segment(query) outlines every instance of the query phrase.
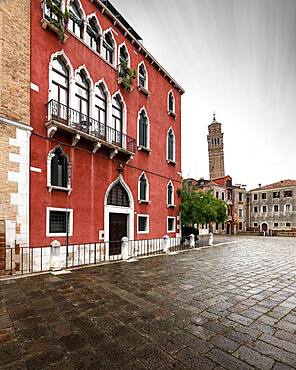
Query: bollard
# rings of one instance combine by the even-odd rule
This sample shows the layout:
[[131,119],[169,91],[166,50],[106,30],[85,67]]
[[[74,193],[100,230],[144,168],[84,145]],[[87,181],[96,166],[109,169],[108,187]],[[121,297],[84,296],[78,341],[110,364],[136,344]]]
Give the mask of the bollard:
[[191,234],[190,237],[190,248],[194,248],[195,246],[195,238],[194,234]]
[[53,271],[58,271],[62,269],[61,265],[60,248],[61,244],[59,241],[55,240],[49,245],[51,245],[50,258],[50,270]]
[[169,253],[170,249],[170,239],[168,235],[166,235],[163,237],[164,243],[164,253]]
[[122,259],[124,260],[128,260],[130,258],[129,247],[129,242],[127,237],[123,237],[121,241],[121,251]]
[[209,246],[213,246],[213,233],[209,233]]

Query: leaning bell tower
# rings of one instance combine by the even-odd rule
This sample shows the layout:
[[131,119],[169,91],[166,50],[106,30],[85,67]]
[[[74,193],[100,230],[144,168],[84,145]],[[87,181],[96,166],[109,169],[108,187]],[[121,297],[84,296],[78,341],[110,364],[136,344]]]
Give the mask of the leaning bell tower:
[[224,163],[224,151],[223,134],[221,130],[221,123],[217,122],[215,116],[215,111],[213,117],[213,121],[208,127],[208,133],[207,137],[208,145],[209,167],[209,173],[210,179],[220,178],[225,176]]

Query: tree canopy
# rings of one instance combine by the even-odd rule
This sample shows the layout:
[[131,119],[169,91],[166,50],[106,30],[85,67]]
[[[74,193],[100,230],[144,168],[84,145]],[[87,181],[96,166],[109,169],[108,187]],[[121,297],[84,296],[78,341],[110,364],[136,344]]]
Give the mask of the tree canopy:
[[180,191],[181,199],[181,221],[183,226],[192,226],[195,224],[210,224],[216,222],[224,222],[226,219],[226,214],[227,208],[224,202],[218,199],[213,196],[211,191],[204,192],[195,190],[191,187],[183,184],[182,190]]

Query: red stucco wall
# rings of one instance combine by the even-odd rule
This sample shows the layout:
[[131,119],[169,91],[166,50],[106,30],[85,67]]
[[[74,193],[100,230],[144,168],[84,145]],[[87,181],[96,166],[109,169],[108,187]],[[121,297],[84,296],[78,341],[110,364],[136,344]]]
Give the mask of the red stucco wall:
[[[129,93],[120,88],[117,82],[117,71],[70,33],[66,43],[62,44],[54,33],[41,27],[42,12],[39,0],[32,0],[32,55],[31,81],[39,87],[39,93],[31,89],[31,124],[34,130],[31,141],[31,166],[41,168],[41,172],[30,172],[30,242],[32,246],[48,244],[55,238],[46,238],[46,207],[72,208],[74,212],[74,232],[69,243],[92,242],[98,240],[98,231],[104,229],[104,199],[107,188],[118,176],[118,158],[109,159],[100,148],[96,154],[92,154],[92,147],[78,143],[76,147],[71,147],[69,138],[64,134],[55,135],[52,140],[47,139],[46,120],[46,104],[48,100],[48,68],[51,55],[58,51],[64,50],[74,69],[85,65],[94,83],[104,78],[111,95],[120,89],[127,107],[127,135],[137,138],[137,118],[139,110],[144,106],[147,110],[150,122],[150,143],[151,155],[138,150],[132,161],[124,166],[123,178],[133,193],[136,213],[150,214],[150,234],[136,235],[137,226],[135,214],[135,239],[141,239],[161,237],[167,233],[167,216],[177,216],[179,212],[179,199],[176,192],[181,185],[181,176],[176,172],[181,172],[181,95],[159,71],[145,59],[145,55],[135,49],[131,42],[125,38],[120,29],[113,25],[109,19],[100,13],[95,4],[88,0],[81,1],[87,16],[95,11],[103,31],[111,26],[118,34],[115,38],[118,45],[125,41],[131,57],[131,67],[136,68],[143,59],[149,75],[149,90],[152,95],[148,98],[136,89]],[[72,172],[71,183],[73,190],[71,194],[59,191],[49,192],[47,186],[47,160],[48,152],[59,143],[70,157]],[[149,180],[150,194],[150,205],[138,204],[138,178],[144,170]],[[173,127],[176,139],[176,166],[166,163],[166,148],[167,132],[170,127]],[[174,183],[176,209],[166,209],[166,187],[170,178]],[[167,94],[172,88],[175,96],[177,116],[175,120],[167,114]]]

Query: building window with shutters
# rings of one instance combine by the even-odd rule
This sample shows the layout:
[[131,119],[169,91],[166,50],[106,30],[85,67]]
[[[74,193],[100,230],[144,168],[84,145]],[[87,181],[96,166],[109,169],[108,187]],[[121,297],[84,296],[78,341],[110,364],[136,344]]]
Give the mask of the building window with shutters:
[[174,187],[171,181],[167,184],[167,207],[172,207],[176,206],[174,204]]
[[167,134],[167,159],[168,163],[176,164],[175,163],[175,136],[173,131],[172,128],[170,128]]
[[150,152],[149,133],[149,119],[146,111],[145,108],[142,108],[138,115],[138,149],[141,150],[147,151],[148,153]]
[[149,232],[149,215],[139,214],[137,216],[137,233],[140,234],[148,234]]
[[144,172],[143,172],[140,177],[139,179],[138,186],[138,197],[139,203],[148,203],[149,201],[149,185],[148,180]]
[[51,207],[47,207],[46,212],[46,237],[59,236],[73,236],[73,209],[59,208]]
[[70,170],[71,172],[69,159],[60,146],[49,152],[48,159],[48,164],[47,168],[48,172],[48,187],[50,191],[54,189],[57,190],[71,191]]

